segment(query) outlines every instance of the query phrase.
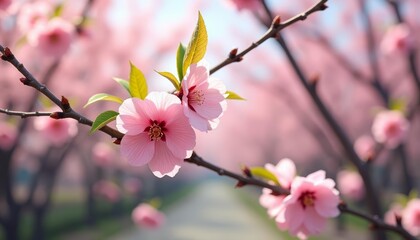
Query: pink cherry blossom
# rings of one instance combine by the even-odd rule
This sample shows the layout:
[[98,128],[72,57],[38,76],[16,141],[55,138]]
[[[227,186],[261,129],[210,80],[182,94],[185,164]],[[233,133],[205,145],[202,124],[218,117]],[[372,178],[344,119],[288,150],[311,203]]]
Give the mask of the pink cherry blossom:
[[326,173],[322,170],[317,171],[317,172],[310,174],[306,177],[295,177],[291,186],[291,193],[283,200],[281,209],[275,220],[276,220],[278,227],[283,230],[289,229],[290,234],[297,236],[301,239],[306,239],[308,235],[318,234],[324,229],[327,218],[335,217],[339,215],[339,211],[338,207],[339,201],[339,194],[338,190],[334,188],[335,182],[331,179],[325,177]]
[[402,213],[402,221],[403,227],[413,235],[417,236],[420,235],[420,199],[416,198],[409,201],[406,206]]
[[193,127],[201,131],[208,131],[216,128],[219,122],[219,119],[226,109],[227,105],[224,95],[226,91],[224,84],[219,80],[209,77],[209,68],[206,62],[202,60],[199,63],[191,65],[188,69],[182,83],[182,89],[180,94],[182,97],[182,103],[184,107],[184,112]]
[[134,223],[138,226],[139,226],[151,229],[155,229],[159,227],[164,223],[165,219],[165,215],[159,211],[155,208],[148,204],[143,203],[141,204],[140,204],[133,210],[132,215],[132,219]]
[[409,123],[407,119],[403,115],[401,112],[393,110],[389,110],[387,111],[383,111],[377,114],[374,120],[372,127],[372,133],[374,137],[377,142],[385,144],[388,148],[394,148],[402,142],[407,132],[409,127]]
[[407,53],[414,45],[414,40],[409,27],[405,24],[399,24],[394,26],[393,26],[388,30],[384,36],[380,46],[380,50],[385,54],[402,53]]
[[4,122],[0,121],[0,149],[5,150],[7,150],[11,148],[15,141],[17,136],[17,132],[16,127],[11,124]]
[[103,166],[104,167],[112,165],[113,161],[115,160],[116,156],[114,149],[108,144],[103,142],[99,142],[94,145],[94,146],[92,150],[92,158],[95,163],[99,166]]
[[371,158],[373,155],[375,151],[375,142],[372,137],[368,136],[369,135],[365,135],[360,137],[355,141],[354,146],[354,148],[359,157],[363,160],[367,160]]
[[364,195],[364,185],[363,181],[361,177],[357,172],[348,170],[341,170],[337,175],[337,184],[341,194],[342,194],[350,199],[355,200],[361,200]]
[[125,134],[121,142],[121,153],[128,161],[130,165],[141,166],[147,164],[154,175],[160,178],[166,175],[172,177],[179,171],[180,166],[184,159],[190,157],[195,144],[195,133],[184,114],[180,99],[174,95],[163,92],[151,92],[144,100],[133,98],[128,99],[123,102],[119,109],[119,116],[117,117],[116,124],[118,130]]
[[73,137],[78,133],[77,122],[73,119],[55,119],[47,117],[39,117],[34,119],[34,126],[35,130],[39,131],[46,140],[50,141],[52,145],[58,146],[62,145],[72,137]]
[[396,217],[401,217],[402,211],[403,211],[403,207],[399,204],[398,204],[394,203],[396,204],[392,204],[389,209],[385,214],[384,219],[386,223],[393,225],[397,225],[396,221]]
[[68,22],[60,18],[55,18],[45,23],[37,24],[35,28],[28,36],[28,40],[31,45],[38,48],[42,53],[50,56],[59,57],[66,53],[70,47],[72,40],[74,30],[74,26]]
[[120,199],[121,195],[120,190],[117,185],[113,182],[105,180],[100,180],[94,184],[93,189],[94,193],[98,194],[97,195],[102,197],[108,201],[114,203],[118,201]]
[[257,0],[227,0],[227,2],[228,4],[233,6],[234,7],[239,11],[247,10],[252,11],[257,11],[260,7],[261,9],[261,1]]
[[17,23],[19,28],[21,32],[25,34],[29,33],[34,29],[36,25],[42,23],[46,23],[48,20],[49,15],[52,10],[52,6],[49,4],[43,1],[39,2],[37,2],[25,4],[22,6],[18,17]]
[[[274,174],[279,182],[283,188],[289,189],[294,178],[296,174],[296,168],[294,163],[289,159],[285,158],[285,159],[280,160],[276,166],[269,164],[265,164],[265,168],[273,174]],[[259,199],[260,204],[267,209],[269,216],[273,217],[277,216],[282,207],[281,204],[285,196],[281,195],[273,195],[270,189],[265,188],[262,190],[262,194]]]
[[12,2],[12,0],[0,0],[0,10],[6,10]]

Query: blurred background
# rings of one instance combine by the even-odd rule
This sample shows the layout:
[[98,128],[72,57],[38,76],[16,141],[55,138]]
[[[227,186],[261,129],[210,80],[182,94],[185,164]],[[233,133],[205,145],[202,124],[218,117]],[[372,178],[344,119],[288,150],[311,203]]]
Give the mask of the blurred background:
[[[176,177],[159,179],[153,176],[147,167],[132,167],[119,157],[119,149],[110,137],[100,132],[89,134],[89,128],[69,120],[54,121],[46,117],[21,119],[3,114],[0,118],[0,196],[0,239],[238,239],[254,239],[267,233],[266,239],[289,238],[278,230],[257,201],[261,190],[253,187],[233,190],[236,181],[224,179],[205,169],[185,163]],[[145,73],[151,91],[173,91],[171,84],[153,70],[176,72],[176,51],[180,42],[187,44],[195,26],[198,10],[203,14],[210,42],[205,58],[212,67],[224,60],[233,48],[244,49],[264,35],[271,20],[260,1],[148,0],[4,1],[0,2],[0,44],[11,48],[16,56],[34,76],[56,95],[68,98],[73,109],[92,119],[105,110],[117,110],[118,104],[103,101],[83,108],[90,96],[103,92],[126,98],[127,94],[112,78],[128,78],[130,60]],[[373,166],[374,181],[381,193],[385,208],[394,201],[395,193],[406,194],[418,187],[420,165],[416,164],[420,155],[418,97],[420,87],[413,78],[413,70],[420,66],[414,57],[419,46],[420,4],[418,0],[400,1],[399,10],[409,31],[409,40],[387,47],[384,42],[390,30],[398,24],[392,4],[385,0],[363,0],[359,1],[330,1],[328,10],[313,14],[306,20],[285,29],[282,33],[301,69],[310,81],[317,81],[317,92],[353,143],[362,136],[371,136],[372,123],[376,114],[385,109],[398,109],[406,114],[411,129],[398,147],[379,147]],[[225,67],[212,76],[223,80],[228,89],[244,97],[247,101],[230,101],[218,128],[208,133],[197,133],[197,153],[208,161],[238,173],[242,166],[262,166],[266,163],[276,164],[282,158],[290,158],[296,163],[299,176],[324,168],[330,178],[336,179],[341,169],[352,170],[339,142],[301,85],[288,59],[276,41],[268,41],[247,55],[241,62]],[[54,111],[53,104],[31,88],[22,85],[18,71],[6,62],[0,62],[0,108],[21,111]],[[133,209],[141,202],[150,203],[168,215],[163,228],[157,232],[136,227],[130,217]],[[284,21],[305,10],[317,1],[312,0],[278,1],[265,1],[271,11]],[[334,239],[343,222],[350,221],[355,233],[347,238],[370,239],[363,230],[368,224],[354,220],[343,219],[333,224],[322,239]],[[357,207],[364,208],[363,195],[354,199],[350,196],[348,200]],[[46,40],[41,37],[47,29],[59,29]]]

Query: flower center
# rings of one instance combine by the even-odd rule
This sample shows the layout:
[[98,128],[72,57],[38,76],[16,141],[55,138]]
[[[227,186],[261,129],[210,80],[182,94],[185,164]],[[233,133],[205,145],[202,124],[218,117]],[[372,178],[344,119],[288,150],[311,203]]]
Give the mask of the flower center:
[[195,90],[191,91],[189,95],[188,94],[188,99],[189,105],[194,105],[192,104],[201,105],[204,103],[205,99],[204,95],[202,90]]
[[389,125],[388,126],[385,131],[386,131],[386,135],[389,137],[392,137],[399,134],[400,130],[400,126],[396,123],[392,123]]
[[59,42],[60,38],[59,34],[57,33],[51,33],[48,37],[50,42],[54,44]]
[[302,207],[305,209],[306,207],[310,207],[314,206],[314,205],[316,198],[314,192],[308,191],[305,192],[304,191],[298,199],[301,203]]
[[165,135],[164,133],[166,129],[165,126],[166,123],[164,121],[160,122],[153,120],[152,122],[151,120],[151,125],[145,129],[145,132],[148,132],[148,134],[150,138],[151,141],[156,141],[160,140],[165,141]]

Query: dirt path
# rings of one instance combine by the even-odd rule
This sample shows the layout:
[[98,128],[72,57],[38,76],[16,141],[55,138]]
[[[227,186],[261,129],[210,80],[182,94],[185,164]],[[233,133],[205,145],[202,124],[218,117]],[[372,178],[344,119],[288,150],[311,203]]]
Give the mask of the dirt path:
[[215,181],[201,184],[193,194],[189,197],[175,206],[168,210],[166,222],[162,228],[156,231],[143,229],[135,229],[113,237],[112,240],[122,239],[133,240],[222,240],[226,239],[231,240],[277,240],[281,239],[279,232],[264,224],[258,216],[241,202],[230,187],[227,186],[222,182]]

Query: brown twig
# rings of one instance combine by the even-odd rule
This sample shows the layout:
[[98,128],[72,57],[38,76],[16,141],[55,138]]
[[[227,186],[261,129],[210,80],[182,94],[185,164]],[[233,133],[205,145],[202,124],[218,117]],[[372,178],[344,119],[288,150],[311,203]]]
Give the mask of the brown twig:
[[275,37],[280,31],[289,26],[299,21],[304,21],[310,15],[315,12],[324,10],[327,8],[326,3],[329,0],[321,0],[310,8],[304,12],[280,24],[280,17],[276,17],[271,24],[267,32],[257,41],[251,44],[249,47],[235,55],[227,57],[224,61],[214,67],[210,70],[210,74],[212,74],[224,67],[234,62],[238,62],[242,60],[245,55],[269,39]]
[[393,232],[403,237],[407,240],[418,240],[403,228],[404,227],[392,225],[386,223],[377,216],[371,216],[353,209],[347,208],[349,207],[345,204],[343,203],[338,206],[341,213],[344,213],[359,217],[371,223],[372,223],[372,227],[375,229],[381,229]]

